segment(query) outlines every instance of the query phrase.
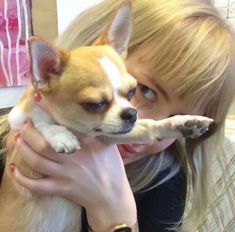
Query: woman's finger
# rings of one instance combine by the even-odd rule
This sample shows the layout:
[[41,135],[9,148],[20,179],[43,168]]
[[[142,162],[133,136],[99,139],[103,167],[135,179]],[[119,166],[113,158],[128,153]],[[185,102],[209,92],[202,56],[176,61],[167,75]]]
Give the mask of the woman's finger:
[[59,173],[60,173],[60,164],[55,161],[47,159],[47,158],[37,153],[28,146],[28,144],[23,141],[21,137],[19,137],[16,142],[16,147],[18,154],[19,152],[21,156],[27,165],[29,165],[33,170],[45,175],[55,176],[56,175]]
[[55,152],[50,146],[43,136],[35,129],[30,121],[27,121],[21,130],[21,135],[23,139],[35,152],[36,153],[38,153],[48,159],[55,160],[53,161],[58,161],[59,157],[58,156]]
[[31,192],[35,192],[35,193],[48,195],[51,194],[55,194],[57,187],[56,183],[49,178],[32,179],[21,174],[17,167],[13,164],[11,164],[10,167],[12,173],[15,180],[21,185],[26,188]]
[[10,155],[14,149],[17,137],[19,136],[19,131],[14,130],[10,130],[10,132],[8,134],[6,142],[6,145],[9,156]]

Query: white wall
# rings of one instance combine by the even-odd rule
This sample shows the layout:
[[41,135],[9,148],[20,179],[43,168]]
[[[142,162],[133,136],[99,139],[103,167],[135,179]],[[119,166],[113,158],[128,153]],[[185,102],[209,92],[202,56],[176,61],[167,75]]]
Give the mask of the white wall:
[[214,0],[214,4],[216,8],[217,7],[221,13],[226,19],[227,17],[227,19],[235,29],[235,0]]
[[89,7],[98,3],[102,1],[103,0],[57,0],[57,6],[58,24],[58,30],[59,34],[63,32],[64,30],[73,19],[80,13]]
[[11,87],[7,88],[0,88],[0,109],[3,108],[11,107],[11,106],[15,105],[15,104],[21,97],[24,91],[24,88],[22,87]]

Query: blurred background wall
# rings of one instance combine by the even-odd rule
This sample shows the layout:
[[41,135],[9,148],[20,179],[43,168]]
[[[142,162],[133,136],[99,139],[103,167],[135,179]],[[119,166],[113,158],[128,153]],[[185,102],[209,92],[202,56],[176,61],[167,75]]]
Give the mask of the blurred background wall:
[[57,7],[56,0],[43,0],[45,1],[39,0],[32,0],[32,12],[33,22],[34,34],[36,35],[40,35],[46,38],[51,41],[53,41],[56,37],[58,33],[57,24]]

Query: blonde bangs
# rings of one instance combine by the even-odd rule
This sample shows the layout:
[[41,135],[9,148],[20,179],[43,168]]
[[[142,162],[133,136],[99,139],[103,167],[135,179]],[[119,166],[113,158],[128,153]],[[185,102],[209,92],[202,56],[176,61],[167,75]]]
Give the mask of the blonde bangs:
[[228,88],[234,88],[234,70],[230,69],[234,67],[235,51],[234,37],[231,31],[227,30],[227,25],[223,24],[220,19],[212,14],[205,14],[205,9],[203,15],[201,11],[190,15],[191,17],[180,19],[179,15],[172,19],[171,25],[167,20],[168,27],[164,26],[163,28],[170,28],[164,31],[160,30],[145,42],[141,44],[146,50],[144,60],[149,63],[157,80],[162,79],[166,82],[175,87],[176,94],[185,98],[189,103],[194,104],[207,101],[208,103],[223,91],[232,93]]

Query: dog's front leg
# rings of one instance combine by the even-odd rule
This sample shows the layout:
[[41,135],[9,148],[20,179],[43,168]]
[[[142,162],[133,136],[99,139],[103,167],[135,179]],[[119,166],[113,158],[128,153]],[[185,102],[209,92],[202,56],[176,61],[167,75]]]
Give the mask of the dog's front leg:
[[136,124],[130,133],[107,138],[108,142],[115,143],[154,143],[161,140],[165,138],[177,138],[179,139],[185,137],[195,138],[199,137],[203,134],[208,130],[209,126],[213,121],[213,120],[206,117],[200,116],[182,115],[178,115],[169,118],[157,121],[149,119],[141,119],[137,120]]
[[34,125],[37,130],[41,133],[48,142],[53,149],[57,152],[61,152],[70,153],[74,152],[77,149],[81,149],[80,144],[76,136],[65,127],[60,125],[43,123],[35,123]]
[[29,119],[33,121],[34,126],[44,137],[50,145],[56,152],[60,152],[71,153],[75,151],[76,149],[80,149],[80,144],[76,136],[65,127],[61,125],[58,125],[50,115],[37,105],[34,105],[34,109],[33,110],[29,116]]

